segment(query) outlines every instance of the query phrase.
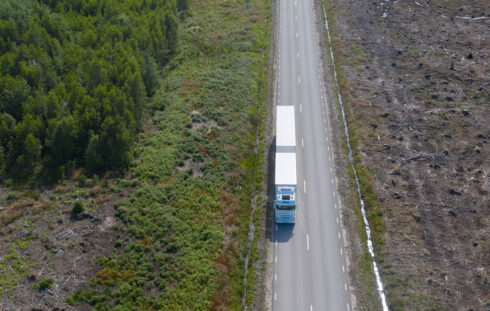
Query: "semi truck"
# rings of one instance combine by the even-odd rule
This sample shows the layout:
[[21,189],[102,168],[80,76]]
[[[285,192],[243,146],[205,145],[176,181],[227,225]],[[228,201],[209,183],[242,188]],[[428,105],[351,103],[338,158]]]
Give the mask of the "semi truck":
[[296,142],[295,129],[294,106],[277,106],[276,121],[276,143],[275,166],[275,196],[274,205],[275,219],[276,223],[295,223],[297,205],[296,200],[296,186],[297,182],[296,161]]

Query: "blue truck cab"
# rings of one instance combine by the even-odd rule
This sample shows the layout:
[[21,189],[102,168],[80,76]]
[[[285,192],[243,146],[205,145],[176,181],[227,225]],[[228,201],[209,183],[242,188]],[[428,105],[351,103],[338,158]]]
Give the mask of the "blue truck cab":
[[276,199],[274,203],[275,217],[276,223],[295,223],[296,211],[296,185],[276,185],[275,188],[276,195]]

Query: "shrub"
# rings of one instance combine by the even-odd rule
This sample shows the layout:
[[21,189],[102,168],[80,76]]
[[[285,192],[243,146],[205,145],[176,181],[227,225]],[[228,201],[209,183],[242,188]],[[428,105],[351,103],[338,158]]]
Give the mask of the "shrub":
[[86,185],[87,177],[83,174],[79,174],[76,178],[76,180],[79,184],[80,187],[84,187]]
[[74,219],[75,218],[81,213],[84,212],[85,208],[83,202],[81,201],[76,201],[73,206],[72,210],[71,211],[71,215]]
[[54,282],[52,278],[45,278],[34,286],[40,291],[42,291],[51,288]]

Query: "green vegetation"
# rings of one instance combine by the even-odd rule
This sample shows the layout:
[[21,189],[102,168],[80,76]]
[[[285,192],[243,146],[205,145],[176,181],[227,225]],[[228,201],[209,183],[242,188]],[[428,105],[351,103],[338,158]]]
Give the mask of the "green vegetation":
[[[224,1],[193,2],[179,30],[179,50],[167,67],[166,75],[149,106],[152,117],[143,127],[147,130],[140,137],[135,149],[136,156],[130,169],[131,179],[137,179],[134,193],[129,199],[114,204],[116,215],[125,225],[126,240],[116,240],[114,252],[111,256],[99,258],[101,269],[91,282],[92,288],[78,291],[66,298],[69,304],[89,303],[97,310],[173,310],[242,309],[242,298],[246,295],[245,304],[253,304],[254,268],[249,269],[247,282],[244,281],[244,259],[248,252],[247,241],[250,220],[257,221],[257,213],[250,219],[251,198],[262,185],[262,147],[259,142],[262,134],[267,88],[267,50],[269,42],[269,31],[265,24],[266,2],[257,1]],[[249,254],[252,264],[257,258],[257,249],[253,246]]]
[[117,170],[128,166],[133,156],[133,143],[136,131],[141,126],[145,104],[158,88],[158,70],[170,61],[177,47],[178,10],[185,10],[188,5],[186,0],[164,0],[98,1],[6,0],[0,2],[0,170],[19,180],[29,179],[39,174],[51,178],[57,178],[67,175],[75,166],[81,166],[94,173],[111,169]]
[[80,213],[84,212],[85,208],[83,202],[78,200],[73,204],[73,207],[71,211],[71,216],[72,218],[76,218]]
[[[259,212],[251,214],[251,205],[264,205],[258,194],[262,186],[263,158],[262,140],[266,108],[269,30],[267,23],[270,4],[260,0],[192,2],[192,8],[186,0],[131,0],[127,1],[93,0],[58,1],[44,0],[8,0],[0,3],[0,154],[0,174],[8,179],[9,187],[15,182],[67,177],[75,168],[83,168],[74,180],[63,182],[63,194],[59,200],[51,193],[49,205],[55,201],[69,212],[74,198],[94,198],[95,204],[87,202],[87,209],[97,208],[97,195],[112,192],[130,197],[114,204],[115,215],[124,223],[111,228],[119,233],[112,254],[98,259],[100,269],[87,287],[75,289],[65,300],[70,305],[88,304],[96,310],[169,310],[242,309],[243,304],[253,305],[257,273],[255,265],[258,255]],[[23,258],[19,248],[31,240],[18,239],[0,262],[0,295],[7,296],[14,291],[19,279],[26,277],[34,265]],[[107,182],[108,176],[100,180],[97,175],[107,170],[123,170],[128,167],[125,177]],[[250,221],[255,223],[255,238],[249,249],[247,243]],[[53,280],[43,279],[33,287],[43,291],[53,285]],[[75,201],[71,215],[77,215],[85,209],[82,201]],[[57,224],[67,226],[74,223],[59,218]],[[248,274],[244,274],[245,256],[249,258]],[[13,192],[5,200],[15,200],[19,194]],[[39,239],[44,243],[51,227]]]
[[54,283],[54,282],[52,278],[46,278],[40,281],[40,282],[35,284],[35,288],[41,291],[51,288],[51,287]]
[[[6,252],[0,259],[0,298],[7,296],[15,290],[19,278],[27,276],[31,269],[32,263],[26,260],[21,254],[28,244],[32,242],[35,238],[32,234],[24,238],[16,240],[10,244]],[[10,242],[5,239],[5,243]]]

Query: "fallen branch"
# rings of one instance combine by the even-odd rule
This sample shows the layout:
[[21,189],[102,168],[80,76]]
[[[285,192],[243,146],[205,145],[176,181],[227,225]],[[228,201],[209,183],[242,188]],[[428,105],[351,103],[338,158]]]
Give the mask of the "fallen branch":
[[418,160],[421,159],[425,159],[430,160],[434,159],[434,155],[427,155],[419,154],[415,156],[408,159],[410,161]]
[[396,130],[387,135],[380,138],[380,140],[382,140],[386,138],[390,137],[397,134],[397,133],[401,131],[401,127]]
[[474,17],[459,16],[455,16],[455,18],[456,18],[472,21],[483,20],[489,18],[490,18],[489,16],[484,16],[476,17],[472,18]]

